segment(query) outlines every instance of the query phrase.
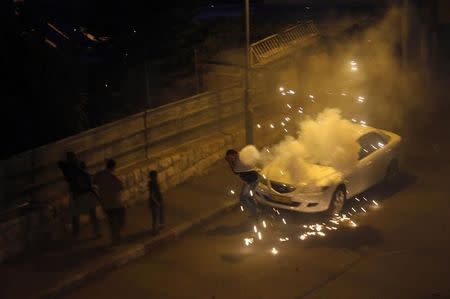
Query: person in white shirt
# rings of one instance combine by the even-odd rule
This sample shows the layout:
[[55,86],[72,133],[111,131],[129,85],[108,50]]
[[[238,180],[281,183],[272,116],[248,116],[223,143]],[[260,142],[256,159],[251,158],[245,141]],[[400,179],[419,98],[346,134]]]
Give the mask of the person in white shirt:
[[239,197],[241,205],[250,213],[250,216],[259,219],[261,211],[259,205],[253,195],[255,194],[255,190],[258,184],[258,177],[259,177],[257,169],[254,168],[242,162],[239,157],[239,153],[235,149],[230,149],[226,151],[225,159],[229,164],[232,171],[237,175],[238,175],[243,182]]

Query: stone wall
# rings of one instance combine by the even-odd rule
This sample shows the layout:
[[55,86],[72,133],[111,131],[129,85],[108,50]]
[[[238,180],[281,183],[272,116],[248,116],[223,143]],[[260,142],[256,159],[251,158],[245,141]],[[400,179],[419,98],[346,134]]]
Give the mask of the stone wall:
[[[112,157],[118,161],[118,173],[125,184],[124,198],[127,205],[132,205],[138,201],[146,198],[148,172],[153,169],[158,171],[162,190],[175,186],[193,176],[204,173],[214,163],[224,157],[225,150],[229,148],[240,148],[244,145],[245,135],[243,119],[243,92],[237,85],[220,91],[208,93],[131,116],[127,118],[33,150],[2,161],[0,167],[3,195],[2,201],[13,203],[9,213],[4,211],[0,223],[0,261],[42,241],[61,238],[67,231],[70,220],[67,207],[69,200],[67,186],[56,164],[58,160],[63,158],[65,152],[71,150],[77,152],[82,160],[86,161],[89,171],[93,173],[103,167],[104,159]],[[274,115],[273,98],[262,93],[253,94],[254,102],[255,120]],[[273,142],[279,136],[274,132],[266,135],[255,130],[255,139],[258,146]],[[23,208],[17,208],[21,203]]]

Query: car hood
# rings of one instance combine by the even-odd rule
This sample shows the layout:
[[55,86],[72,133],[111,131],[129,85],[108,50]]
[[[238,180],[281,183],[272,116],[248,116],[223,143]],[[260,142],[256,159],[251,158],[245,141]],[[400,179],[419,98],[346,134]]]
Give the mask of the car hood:
[[314,191],[318,188],[329,186],[342,180],[342,173],[332,167],[315,164],[308,164],[302,169],[282,169],[273,165],[269,165],[261,171],[265,178],[272,182],[277,182],[283,184],[287,184],[295,187],[297,191],[302,192]]

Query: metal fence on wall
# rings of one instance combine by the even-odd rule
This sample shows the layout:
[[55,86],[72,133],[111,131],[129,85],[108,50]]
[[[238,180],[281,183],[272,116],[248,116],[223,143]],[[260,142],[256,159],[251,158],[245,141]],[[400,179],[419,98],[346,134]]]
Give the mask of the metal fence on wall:
[[260,66],[284,56],[299,47],[307,45],[314,41],[314,39],[320,35],[315,25],[312,21],[307,21],[309,22],[299,24],[291,27],[285,30],[281,33],[270,36],[251,45],[251,62],[252,66]]

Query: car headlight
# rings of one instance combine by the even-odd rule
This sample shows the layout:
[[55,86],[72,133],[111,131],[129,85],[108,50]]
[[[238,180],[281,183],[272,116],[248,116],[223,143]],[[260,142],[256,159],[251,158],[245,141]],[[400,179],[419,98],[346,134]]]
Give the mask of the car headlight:
[[296,187],[292,185],[284,183],[274,181],[270,181],[271,188],[279,193],[288,193],[292,192],[296,190]]

